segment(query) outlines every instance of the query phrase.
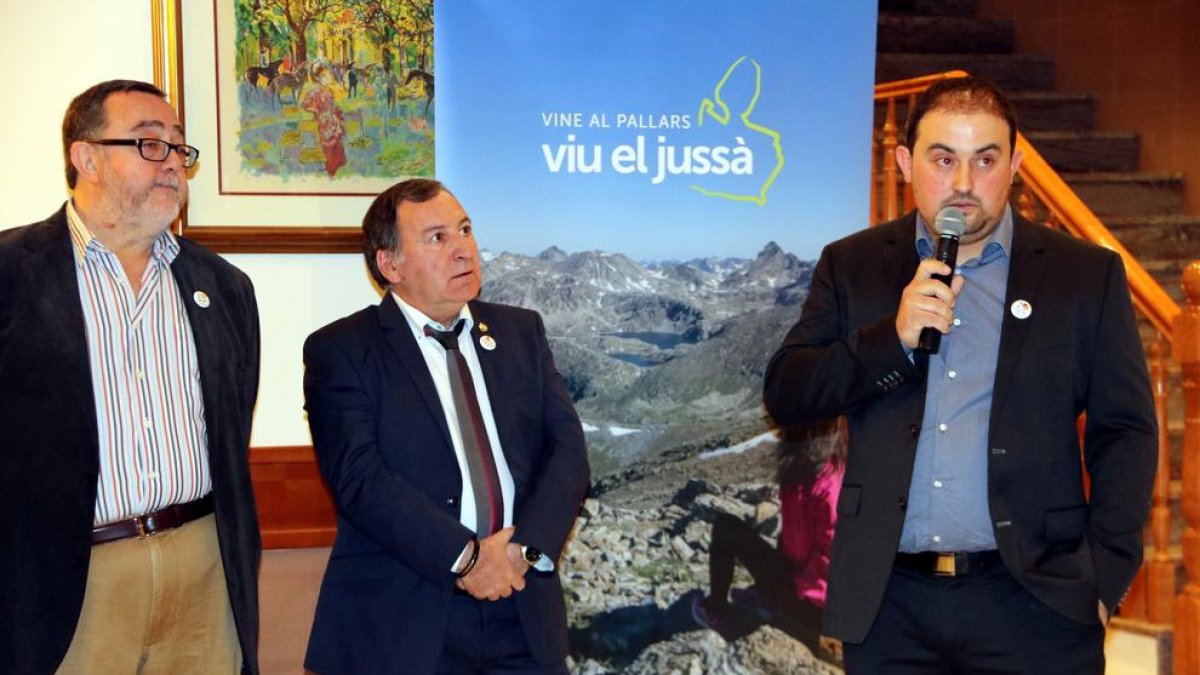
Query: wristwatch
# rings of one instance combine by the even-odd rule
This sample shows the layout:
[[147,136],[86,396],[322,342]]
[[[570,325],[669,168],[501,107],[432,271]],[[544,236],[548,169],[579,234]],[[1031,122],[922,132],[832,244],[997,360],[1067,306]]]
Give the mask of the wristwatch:
[[525,546],[523,549],[523,557],[526,563],[531,567],[535,567],[541,559],[543,555],[540,550],[531,546]]

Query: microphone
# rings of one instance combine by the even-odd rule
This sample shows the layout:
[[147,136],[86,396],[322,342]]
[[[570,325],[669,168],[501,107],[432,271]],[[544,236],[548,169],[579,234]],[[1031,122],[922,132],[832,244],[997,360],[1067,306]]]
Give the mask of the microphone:
[[[955,268],[960,235],[965,231],[965,216],[957,207],[946,207],[937,213],[934,229],[939,233],[934,258],[950,266],[950,275],[936,274],[932,277],[950,286]],[[942,333],[934,327],[925,327],[920,333],[917,350],[930,354],[935,354],[939,352]]]

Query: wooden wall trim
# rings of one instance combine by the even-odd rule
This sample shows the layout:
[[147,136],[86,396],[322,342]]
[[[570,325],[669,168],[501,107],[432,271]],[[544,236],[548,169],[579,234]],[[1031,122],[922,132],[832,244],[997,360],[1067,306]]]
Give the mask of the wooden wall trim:
[[362,233],[360,227],[274,227],[222,226],[184,226],[183,235],[218,253],[362,253]]
[[332,496],[319,472],[312,446],[267,446],[250,448],[249,461],[264,549],[323,547],[332,545],[336,532],[336,516]]

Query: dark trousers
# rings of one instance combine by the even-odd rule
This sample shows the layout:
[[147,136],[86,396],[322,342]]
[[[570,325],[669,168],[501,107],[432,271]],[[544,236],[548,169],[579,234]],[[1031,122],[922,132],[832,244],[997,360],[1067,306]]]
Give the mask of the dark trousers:
[[493,602],[476,600],[468,595],[456,592],[452,601],[445,644],[436,671],[436,675],[496,675],[514,673],[530,675],[568,675],[565,663],[549,665],[540,664],[534,660],[518,614],[515,599],[511,597]]
[[1080,624],[1059,614],[1028,593],[1002,565],[976,575],[955,578],[939,577],[894,567],[879,613],[863,644],[844,644],[846,675],[936,674],[940,675],[1039,674],[1102,675],[1104,671],[1104,628],[1099,624]]
[[770,545],[747,522],[727,514],[721,514],[714,520],[710,550],[710,595],[720,604],[725,605],[732,583],[736,561],[740,562],[753,577],[760,599],[784,619],[794,625],[796,636],[815,650],[820,632],[822,613],[821,609],[798,597],[792,575],[794,571],[790,560],[778,549]]

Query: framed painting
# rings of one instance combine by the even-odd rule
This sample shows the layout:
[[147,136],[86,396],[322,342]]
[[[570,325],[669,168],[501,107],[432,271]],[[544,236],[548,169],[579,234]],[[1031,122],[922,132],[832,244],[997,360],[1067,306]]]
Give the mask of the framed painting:
[[189,203],[179,222],[179,232],[220,252],[359,252],[361,219],[374,195],[405,177],[434,175],[435,116],[432,0],[211,0],[199,2],[152,0],[155,82],[167,92],[185,125],[189,143],[201,149],[201,158],[191,177]]

